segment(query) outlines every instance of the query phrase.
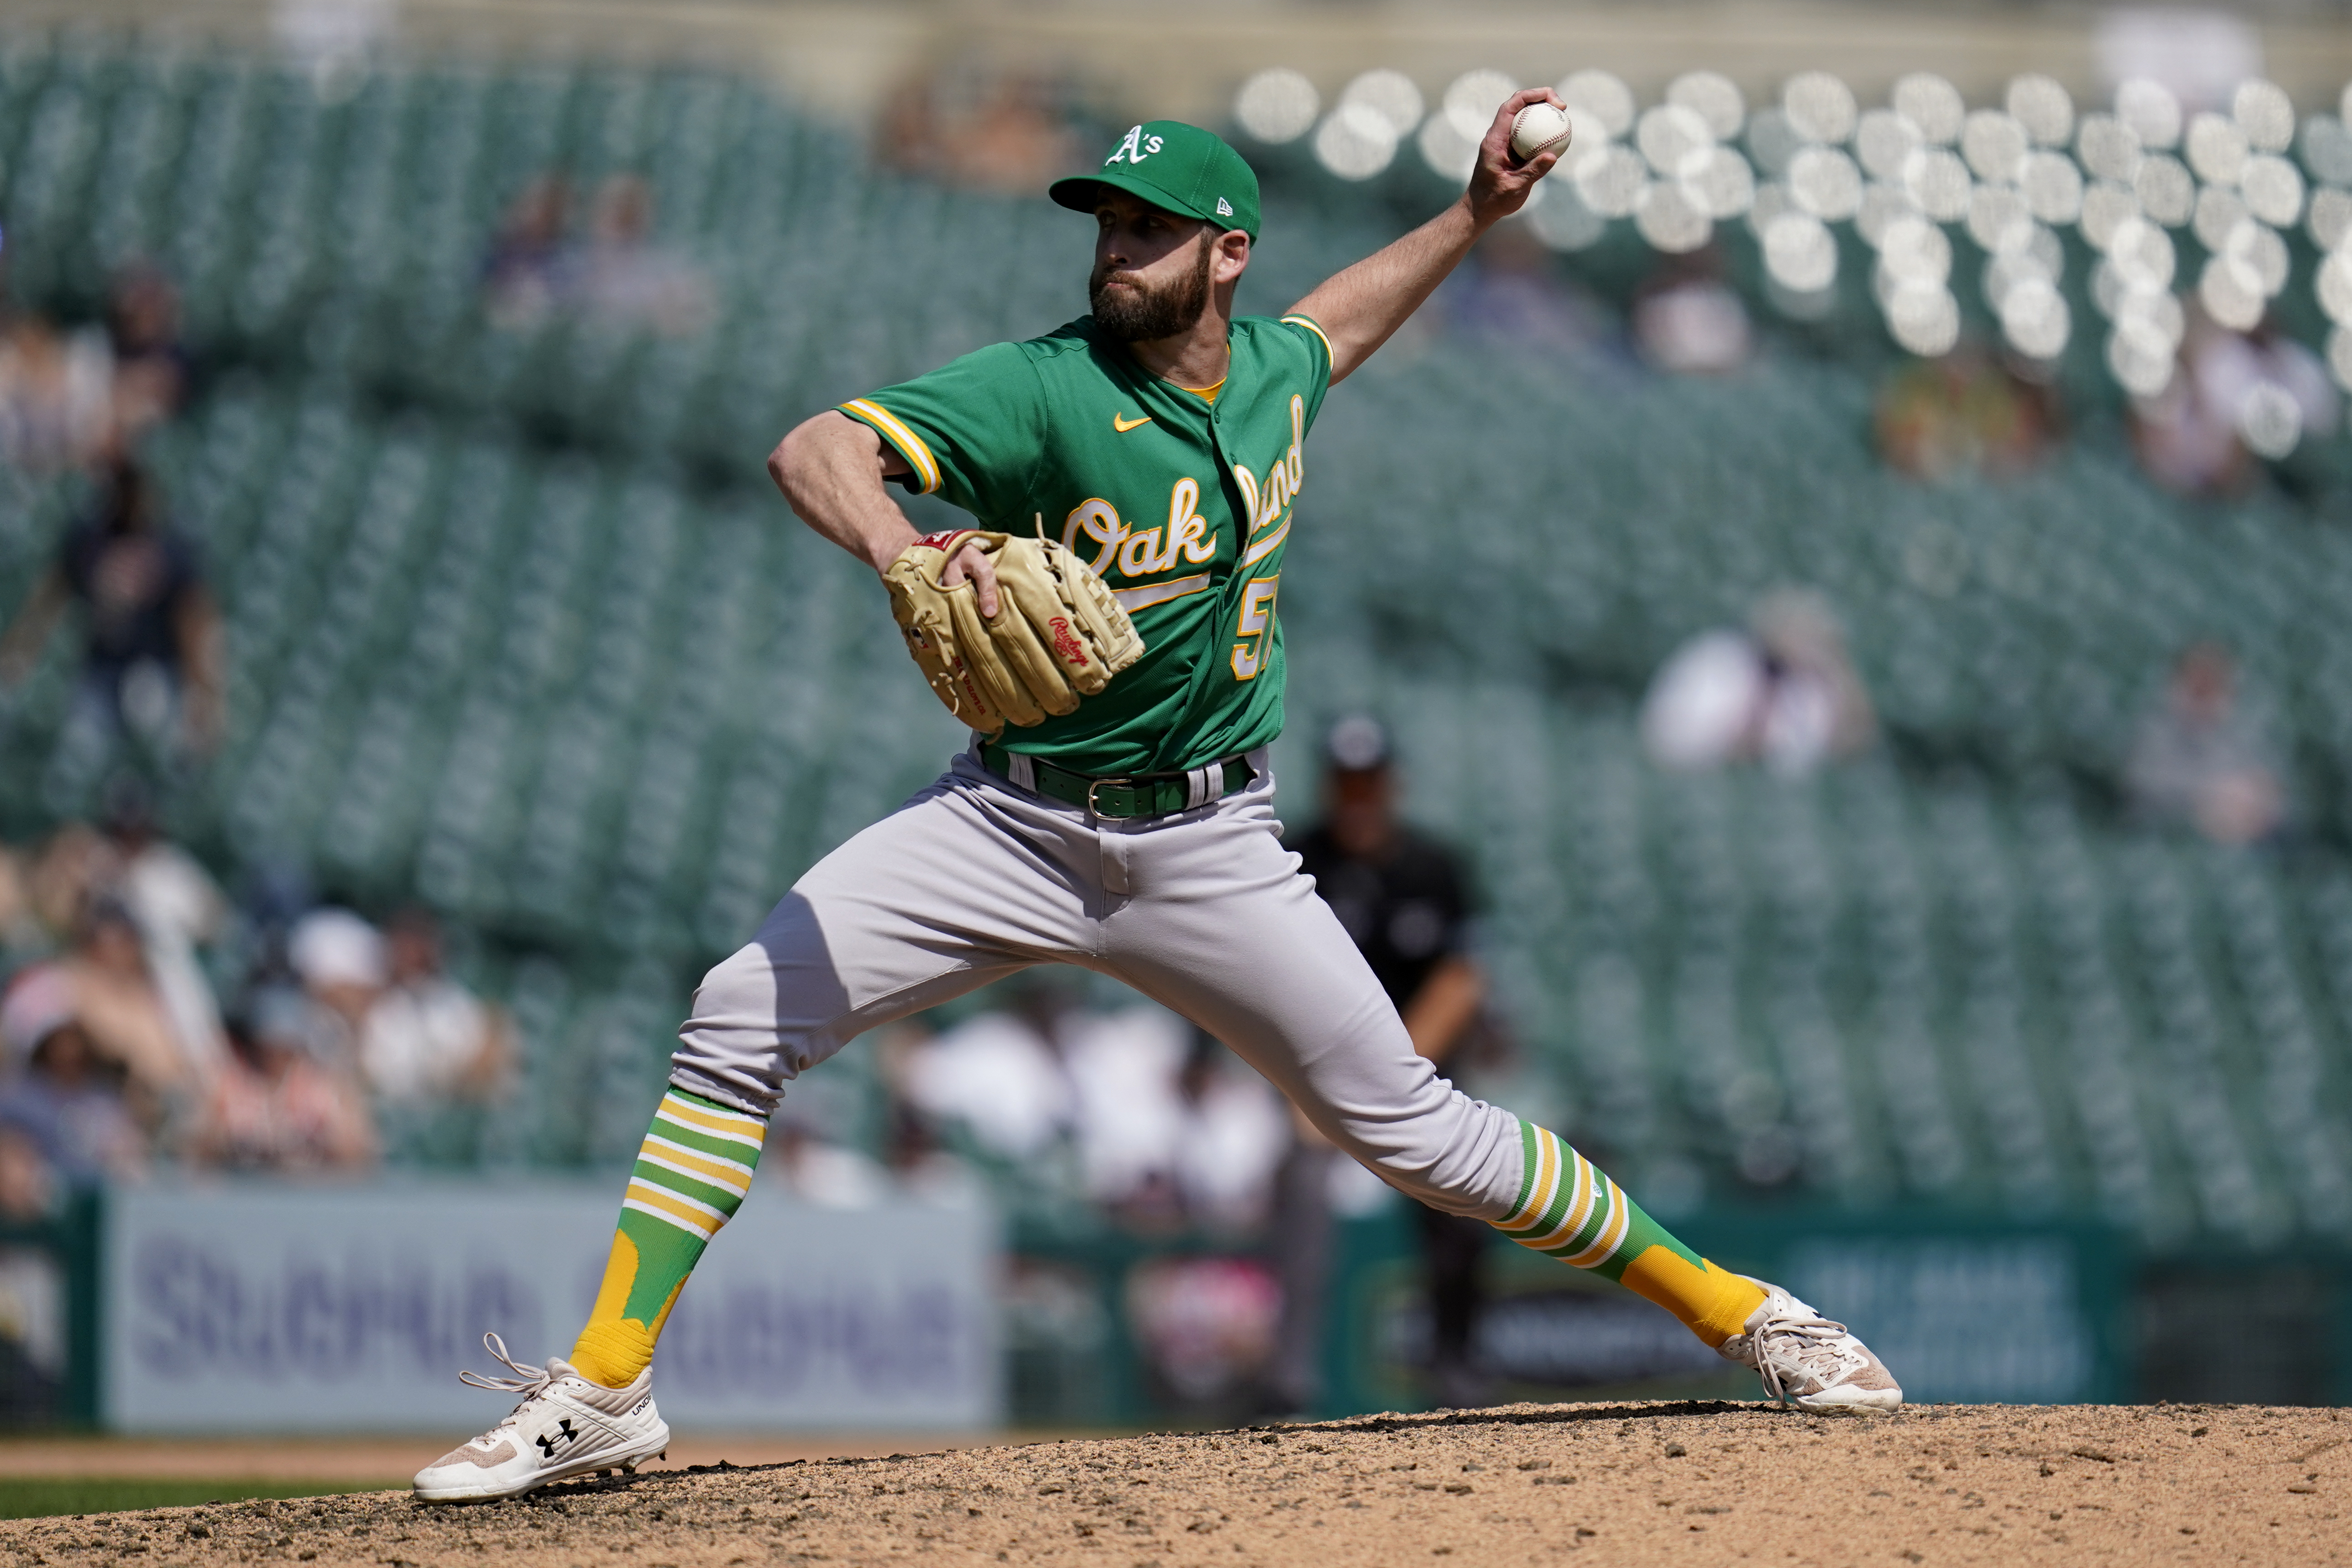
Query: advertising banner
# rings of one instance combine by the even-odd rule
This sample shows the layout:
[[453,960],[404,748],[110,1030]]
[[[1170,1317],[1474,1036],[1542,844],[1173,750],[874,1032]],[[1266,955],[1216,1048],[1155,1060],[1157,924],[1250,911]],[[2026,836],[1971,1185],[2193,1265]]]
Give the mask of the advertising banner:
[[[504,1375],[480,1347],[483,1331],[497,1331],[520,1362],[565,1354],[593,1301],[612,1233],[617,1184],[538,1185],[465,1180],[403,1182],[349,1188],[241,1185],[123,1190],[108,1205],[102,1393],[108,1424],[119,1431],[446,1431],[458,1438],[488,1427],[504,1411],[497,1396],[459,1384],[460,1367]],[[973,1429],[998,1423],[1003,1404],[992,1285],[1000,1239],[986,1209],[894,1204],[849,1210],[813,1208],[760,1189],[716,1239],[677,1305],[662,1340],[656,1394],[672,1427],[731,1431]]]

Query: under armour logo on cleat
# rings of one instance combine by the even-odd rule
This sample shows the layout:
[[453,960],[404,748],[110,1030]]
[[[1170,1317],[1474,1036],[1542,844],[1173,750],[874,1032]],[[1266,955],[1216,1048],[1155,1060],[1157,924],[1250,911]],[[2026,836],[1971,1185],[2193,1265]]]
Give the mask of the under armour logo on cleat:
[[559,1422],[559,1430],[541,1434],[534,1439],[542,1451],[544,1458],[551,1458],[557,1448],[576,1440],[577,1436],[568,1416]]

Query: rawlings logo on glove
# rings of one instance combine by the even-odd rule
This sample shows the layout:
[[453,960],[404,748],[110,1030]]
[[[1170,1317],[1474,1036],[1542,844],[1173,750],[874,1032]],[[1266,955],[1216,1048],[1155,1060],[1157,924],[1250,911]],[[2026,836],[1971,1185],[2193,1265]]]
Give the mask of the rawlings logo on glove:
[[[884,573],[894,613],[911,654],[942,704],[969,727],[995,737],[1007,723],[1025,727],[1074,710],[1082,697],[1096,695],[1141,654],[1144,646],[1127,612],[1097,574],[1057,542],[967,528],[925,535],[905,549]],[[983,618],[971,580],[948,585],[942,579],[948,564],[968,545],[987,554],[996,576],[1000,612],[993,620]]]

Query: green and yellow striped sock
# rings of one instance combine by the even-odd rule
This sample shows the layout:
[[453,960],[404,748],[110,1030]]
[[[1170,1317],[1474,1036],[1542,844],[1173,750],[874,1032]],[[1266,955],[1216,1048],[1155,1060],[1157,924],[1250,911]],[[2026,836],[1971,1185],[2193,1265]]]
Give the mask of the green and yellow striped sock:
[[684,1283],[712,1237],[738,1209],[747,1191],[763,1144],[767,1120],[674,1088],[665,1093],[643,1143],[623,1204],[608,1263],[589,1322],[576,1342],[571,1360],[584,1377],[604,1387],[620,1388],[634,1381],[651,1363],[656,1340]]
[[1556,1134],[1522,1120],[1524,1173],[1518,1200],[1495,1227],[1518,1244],[1615,1281],[1664,1308],[1713,1348],[1738,1333],[1766,1293],[1753,1282],[1702,1259],[1647,1216],[1622,1190]]

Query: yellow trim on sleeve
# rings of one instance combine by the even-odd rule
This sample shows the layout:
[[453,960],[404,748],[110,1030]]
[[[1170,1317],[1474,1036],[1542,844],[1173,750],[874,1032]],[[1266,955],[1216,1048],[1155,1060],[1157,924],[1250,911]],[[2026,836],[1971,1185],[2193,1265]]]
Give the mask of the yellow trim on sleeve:
[[922,481],[921,491],[925,494],[936,493],[941,481],[939,465],[926,444],[908,426],[870,399],[857,398],[839,405],[840,409],[873,425],[907,460]]
[[1327,352],[1327,367],[1336,366],[1336,354],[1328,339],[1323,329],[1310,318],[1302,314],[1294,314],[1280,319],[1284,323],[1301,325],[1313,331],[1317,338],[1322,341]]

